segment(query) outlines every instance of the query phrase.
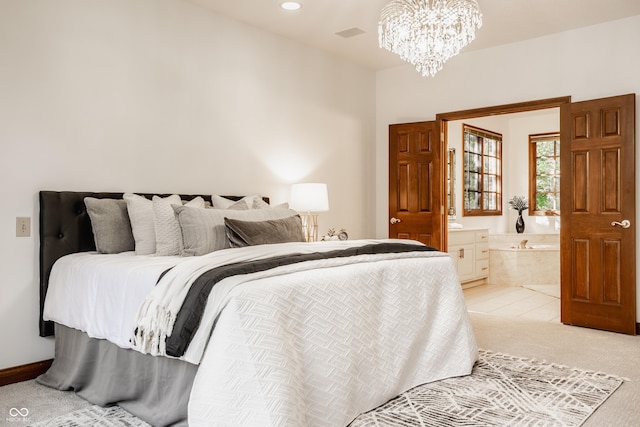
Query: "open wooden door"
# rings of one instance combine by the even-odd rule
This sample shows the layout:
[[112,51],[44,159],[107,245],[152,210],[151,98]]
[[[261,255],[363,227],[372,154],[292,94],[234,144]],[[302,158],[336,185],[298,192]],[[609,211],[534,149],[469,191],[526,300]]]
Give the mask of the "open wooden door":
[[561,201],[561,319],[563,323],[629,334],[636,334],[635,169],[635,94],[567,104],[561,107],[561,160],[562,166]]
[[424,122],[389,125],[389,237],[417,240],[441,250],[446,250],[443,231],[444,217],[442,145],[439,121]]

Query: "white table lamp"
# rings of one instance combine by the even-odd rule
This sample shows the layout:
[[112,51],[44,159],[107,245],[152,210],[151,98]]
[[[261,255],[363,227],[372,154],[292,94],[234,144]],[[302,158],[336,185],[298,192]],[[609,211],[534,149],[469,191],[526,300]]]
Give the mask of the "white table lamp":
[[301,183],[299,184],[293,184],[291,191],[290,208],[295,210],[301,213],[304,233],[306,237],[307,241],[318,241],[318,235],[317,212],[329,211],[327,185],[323,183]]

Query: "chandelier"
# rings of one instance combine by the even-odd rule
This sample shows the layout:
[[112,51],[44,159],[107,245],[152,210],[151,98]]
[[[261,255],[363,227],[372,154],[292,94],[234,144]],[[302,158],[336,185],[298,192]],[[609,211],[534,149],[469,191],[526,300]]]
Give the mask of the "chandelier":
[[412,64],[424,76],[436,74],[447,60],[458,54],[460,50],[475,38],[475,29],[482,27],[482,15],[476,0],[393,0],[382,9],[378,26],[379,46],[399,55],[403,60]]

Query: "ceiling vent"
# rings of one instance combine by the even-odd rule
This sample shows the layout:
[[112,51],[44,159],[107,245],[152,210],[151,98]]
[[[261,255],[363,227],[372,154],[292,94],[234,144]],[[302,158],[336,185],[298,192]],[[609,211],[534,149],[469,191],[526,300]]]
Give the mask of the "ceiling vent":
[[365,31],[359,28],[355,27],[338,32],[334,33],[337,35],[344,38],[348,38],[356,36],[365,33]]

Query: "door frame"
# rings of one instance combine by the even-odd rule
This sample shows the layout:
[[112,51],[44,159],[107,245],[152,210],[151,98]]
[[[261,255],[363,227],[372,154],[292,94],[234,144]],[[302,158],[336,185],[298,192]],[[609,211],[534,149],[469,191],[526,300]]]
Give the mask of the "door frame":
[[[526,112],[552,108],[559,108],[564,105],[571,103],[571,96],[560,97],[543,99],[524,102],[494,106],[436,114],[436,120],[440,125],[441,144],[442,152],[446,153],[448,149],[448,122],[453,121],[481,117]],[[441,222],[443,228],[441,232],[444,239],[444,251],[448,251],[448,222],[444,220]],[[447,167],[444,156],[442,156],[441,166],[444,173]],[[443,185],[446,186],[446,180],[443,178]],[[443,194],[446,194],[446,188],[443,188]]]

